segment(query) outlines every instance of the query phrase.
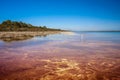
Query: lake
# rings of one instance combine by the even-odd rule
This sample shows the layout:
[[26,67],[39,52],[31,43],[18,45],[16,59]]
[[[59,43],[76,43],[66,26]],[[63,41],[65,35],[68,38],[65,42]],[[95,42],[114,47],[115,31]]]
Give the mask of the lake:
[[74,31],[73,33],[71,32],[64,32],[60,34],[56,34],[43,36],[37,36],[29,39],[18,41],[12,41],[8,42],[0,40],[0,80],[120,80],[120,32],[86,32]]

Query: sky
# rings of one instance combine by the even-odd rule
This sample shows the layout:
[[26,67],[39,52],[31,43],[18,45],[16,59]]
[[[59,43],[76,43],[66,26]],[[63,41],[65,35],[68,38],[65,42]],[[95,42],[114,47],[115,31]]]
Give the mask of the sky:
[[4,20],[21,21],[32,24],[32,25],[41,26],[47,26],[51,28],[57,28],[69,30],[77,30],[84,31],[93,30],[91,31],[100,30],[120,30],[120,0],[0,0],[0,22],[1,24]]

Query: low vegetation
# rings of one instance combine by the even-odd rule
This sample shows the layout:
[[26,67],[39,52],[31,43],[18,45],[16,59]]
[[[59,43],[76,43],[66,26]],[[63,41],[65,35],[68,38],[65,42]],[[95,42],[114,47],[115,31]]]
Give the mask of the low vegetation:
[[0,25],[0,31],[61,31],[61,29],[56,29],[48,28],[45,26],[33,26],[33,25],[22,22],[13,21],[9,20],[5,20],[7,21],[3,21]]

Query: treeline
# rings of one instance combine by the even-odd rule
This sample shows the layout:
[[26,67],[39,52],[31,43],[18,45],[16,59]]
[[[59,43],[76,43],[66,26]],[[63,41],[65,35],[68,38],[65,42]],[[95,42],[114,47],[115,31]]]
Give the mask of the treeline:
[[0,25],[0,31],[61,31],[61,29],[56,29],[48,28],[45,26],[33,26],[33,25],[22,22],[13,21],[9,20],[5,20],[7,21],[3,21]]

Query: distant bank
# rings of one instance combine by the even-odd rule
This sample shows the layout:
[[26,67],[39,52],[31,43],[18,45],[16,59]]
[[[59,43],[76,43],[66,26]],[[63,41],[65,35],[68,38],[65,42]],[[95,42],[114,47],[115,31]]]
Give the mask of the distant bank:
[[20,22],[8,20],[4,21],[0,24],[0,31],[63,31],[65,30],[57,29],[49,28],[45,26],[34,26],[30,24],[25,23],[20,21]]
[[120,32],[120,30],[106,30],[96,31],[98,30],[94,31],[90,30],[92,31],[73,31],[76,32]]
[[50,34],[57,34],[62,32],[66,32],[66,30],[57,29],[49,28],[45,26],[33,26],[33,25],[22,22],[13,21],[9,20],[5,20],[7,21],[3,21],[0,25],[0,39],[4,41],[15,41],[28,39],[36,36],[46,36]]

